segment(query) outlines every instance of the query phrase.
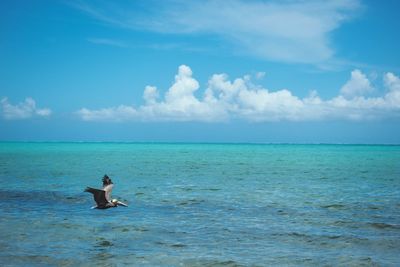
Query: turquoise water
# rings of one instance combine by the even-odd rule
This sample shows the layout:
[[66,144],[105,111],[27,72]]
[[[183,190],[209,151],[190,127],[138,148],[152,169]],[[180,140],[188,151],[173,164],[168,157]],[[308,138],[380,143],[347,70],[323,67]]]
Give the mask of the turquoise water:
[[[125,143],[0,143],[0,199],[3,203],[0,207],[0,260],[3,266],[101,265],[105,266],[294,266],[327,265],[358,266],[400,266],[400,146],[328,145],[257,145],[235,144],[147,144]],[[90,210],[93,203],[91,195],[82,191],[86,186],[101,187],[101,177],[107,173],[115,183],[113,196],[129,203],[129,208],[120,207],[106,210]]]

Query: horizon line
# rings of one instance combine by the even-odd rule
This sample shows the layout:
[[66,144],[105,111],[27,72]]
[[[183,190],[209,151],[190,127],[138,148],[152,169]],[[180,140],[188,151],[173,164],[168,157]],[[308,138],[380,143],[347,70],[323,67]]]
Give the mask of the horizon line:
[[93,143],[100,144],[98,143],[121,144],[182,144],[180,145],[188,144],[201,145],[199,144],[212,145],[250,145],[338,145],[369,146],[400,146],[400,143],[352,143],[318,142],[236,142],[206,141],[90,141],[86,140],[76,141],[50,140],[44,141],[46,140],[0,140],[0,143],[68,143],[74,144],[89,143],[87,144]]

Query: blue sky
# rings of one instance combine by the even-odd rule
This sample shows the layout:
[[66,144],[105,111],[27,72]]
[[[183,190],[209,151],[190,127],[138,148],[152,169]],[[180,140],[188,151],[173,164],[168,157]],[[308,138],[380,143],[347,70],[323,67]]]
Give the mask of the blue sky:
[[0,105],[0,140],[71,141],[254,142],[337,143],[400,143],[400,54],[398,50],[400,21],[397,14],[400,4],[396,1],[190,1],[17,1],[0,2]]

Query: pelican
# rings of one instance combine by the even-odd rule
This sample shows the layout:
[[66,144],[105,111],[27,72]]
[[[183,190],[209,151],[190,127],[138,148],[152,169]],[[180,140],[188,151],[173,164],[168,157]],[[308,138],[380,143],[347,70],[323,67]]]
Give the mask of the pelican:
[[85,192],[87,192],[92,193],[97,206],[92,207],[94,210],[94,208],[101,209],[114,208],[112,207],[122,206],[127,207],[128,205],[116,199],[112,199],[111,201],[106,198],[106,194],[107,195],[109,196],[111,192],[109,191],[87,187],[86,186]]

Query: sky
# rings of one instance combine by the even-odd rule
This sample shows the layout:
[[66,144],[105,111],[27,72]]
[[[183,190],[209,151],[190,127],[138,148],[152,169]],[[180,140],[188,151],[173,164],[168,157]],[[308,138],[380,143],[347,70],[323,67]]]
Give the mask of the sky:
[[398,1],[339,0],[335,1],[272,1],[251,0],[211,1],[120,1],[52,0],[26,1],[0,1],[0,141],[93,141],[162,142],[341,143],[400,144],[400,70]]

